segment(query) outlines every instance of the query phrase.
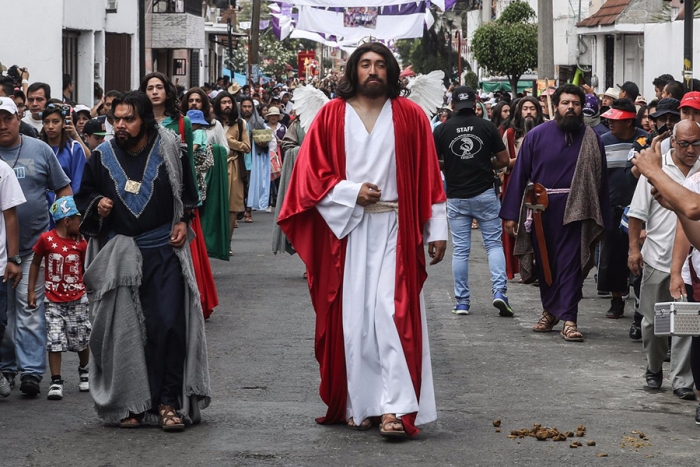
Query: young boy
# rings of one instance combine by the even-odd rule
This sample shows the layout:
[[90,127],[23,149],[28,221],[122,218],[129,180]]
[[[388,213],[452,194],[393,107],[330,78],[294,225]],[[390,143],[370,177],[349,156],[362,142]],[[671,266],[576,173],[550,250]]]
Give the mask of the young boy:
[[48,400],[59,400],[63,398],[63,381],[61,377],[61,353],[68,351],[78,352],[80,365],[78,369],[80,379],[79,388],[81,392],[89,391],[88,365],[89,361],[89,350],[88,345],[91,329],[89,314],[88,301],[83,280],[83,272],[87,243],[79,232],[81,218],[72,196],[66,196],[56,200],[51,207],[50,211],[56,225],[55,229],[43,233],[33,249],[35,253],[30,269],[28,302],[30,307],[36,307],[36,295],[34,291],[42,261],[45,262],[46,303],[45,307],[48,339],[49,365],[52,378],[48,394]]

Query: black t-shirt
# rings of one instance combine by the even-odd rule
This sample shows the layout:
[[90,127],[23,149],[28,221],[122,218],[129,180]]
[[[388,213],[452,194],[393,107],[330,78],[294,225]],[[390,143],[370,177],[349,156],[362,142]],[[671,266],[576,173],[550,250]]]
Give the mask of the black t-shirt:
[[493,187],[494,183],[494,177],[491,159],[495,154],[506,149],[496,126],[491,122],[475,115],[471,112],[466,113],[460,112],[435,128],[434,137],[438,159],[444,161],[444,169],[448,198],[471,198],[480,194]]

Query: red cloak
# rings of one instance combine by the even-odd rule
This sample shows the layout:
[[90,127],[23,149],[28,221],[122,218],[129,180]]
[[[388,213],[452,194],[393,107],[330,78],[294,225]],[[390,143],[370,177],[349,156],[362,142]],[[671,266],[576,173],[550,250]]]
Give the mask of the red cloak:
[[[513,254],[515,241],[506,232],[503,227],[502,240],[506,262],[506,271],[507,279],[513,279],[516,273],[519,273],[519,259]],[[515,130],[512,128],[508,128],[505,133],[507,136],[508,149],[511,160],[516,158],[515,142]],[[504,199],[507,188],[511,177],[512,171],[510,171],[504,174],[502,189],[501,199]]]
[[[344,136],[346,100],[334,99],[319,111],[302,144],[279,217],[278,223],[306,265],[311,298],[316,315],[315,354],[320,365],[321,381],[319,392],[328,409],[325,417],[316,420],[321,424],[344,423],[346,418],[347,383],[342,322],[342,287],[347,240],[335,236],[315,207],[346,175],[346,160]],[[430,125],[423,111],[411,101],[400,97],[392,100],[399,205],[395,295],[395,321],[417,399],[420,400],[422,365],[422,334],[420,310],[420,294],[426,277],[423,227],[432,215],[432,205],[446,200]],[[415,423],[416,412],[401,417],[406,431],[411,437],[418,433]]]

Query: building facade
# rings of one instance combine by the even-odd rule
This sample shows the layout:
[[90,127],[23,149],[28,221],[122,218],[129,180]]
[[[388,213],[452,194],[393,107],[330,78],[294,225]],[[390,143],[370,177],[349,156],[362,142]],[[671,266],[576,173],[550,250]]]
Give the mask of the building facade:
[[28,68],[31,82],[47,82],[52,88],[52,97],[61,98],[63,73],[71,74],[74,82],[73,101],[92,106],[94,102],[94,83],[98,83],[103,89],[128,90],[138,83],[139,74],[138,57],[138,0],[25,0],[3,4],[3,18],[14,18],[5,22],[0,30],[0,61],[6,66],[16,65]]

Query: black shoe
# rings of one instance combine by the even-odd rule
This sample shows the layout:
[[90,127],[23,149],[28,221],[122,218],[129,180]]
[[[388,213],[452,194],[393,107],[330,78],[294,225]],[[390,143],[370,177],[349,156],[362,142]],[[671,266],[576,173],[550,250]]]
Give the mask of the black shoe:
[[40,392],[40,388],[39,379],[34,376],[30,375],[24,375],[21,379],[20,391],[26,395],[31,396],[37,396]]
[[679,388],[673,390],[673,394],[677,396],[679,398],[685,400],[697,400],[697,397],[695,391],[691,388]]
[[606,318],[611,319],[617,319],[621,318],[624,314],[624,310],[625,304],[624,300],[622,298],[612,297],[610,309],[606,313]]
[[659,373],[652,373],[648,367],[645,374],[647,386],[651,389],[658,389],[661,387],[663,378],[663,370],[659,370]]
[[14,389],[15,387],[15,375],[11,373],[3,373],[3,375],[10,385],[10,389]]
[[634,322],[633,322],[630,328],[629,333],[629,337],[634,340],[639,340],[642,338],[642,334],[641,327],[638,323]]
[[696,412],[695,421],[696,425],[700,425],[700,405],[698,405],[697,409],[696,407]]

